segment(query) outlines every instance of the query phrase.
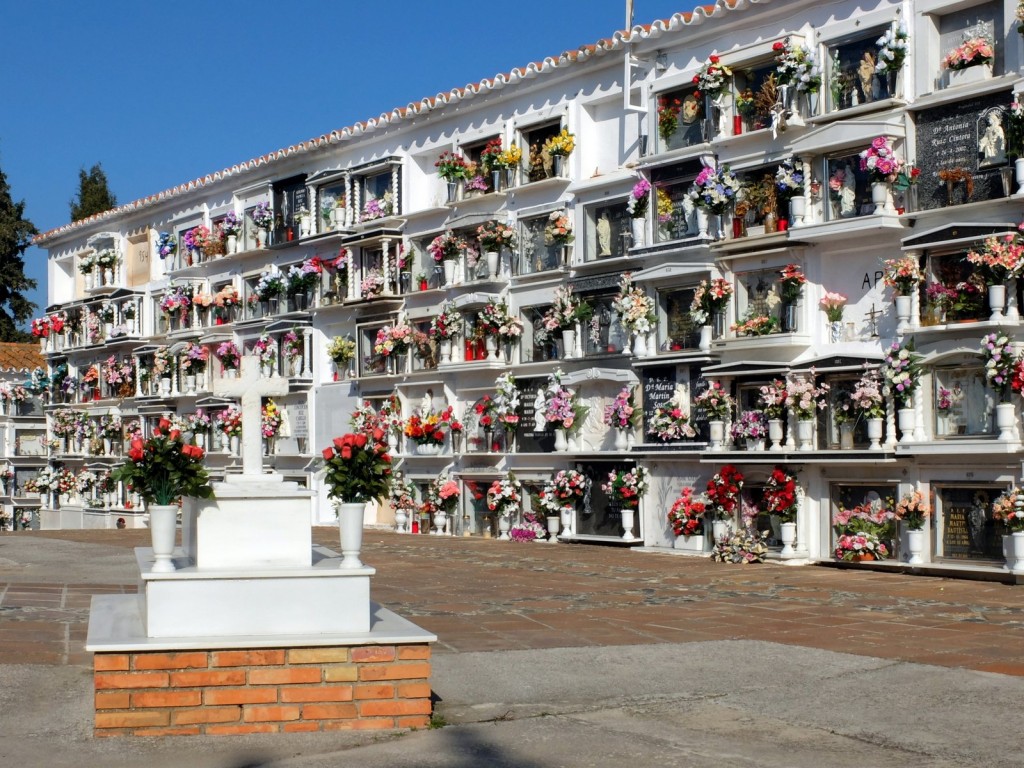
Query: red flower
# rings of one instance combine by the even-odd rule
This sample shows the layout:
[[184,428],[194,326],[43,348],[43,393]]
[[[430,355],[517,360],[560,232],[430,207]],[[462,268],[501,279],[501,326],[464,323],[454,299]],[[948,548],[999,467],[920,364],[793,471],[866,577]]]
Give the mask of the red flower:
[[709,58],[709,62],[713,64],[717,64],[720,60],[720,57],[716,55],[710,55]]
[[143,450],[133,447],[128,453],[129,458],[133,461],[140,461],[144,456]]
[[161,418],[158,424],[158,428],[162,431],[168,430],[171,426],[171,422],[165,418]]
[[342,447],[340,455],[341,455],[342,459],[346,460],[350,460],[352,457],[352,448],[346,444],[344,447]]
[[180,438],[181,434],[180,430],[175,429],[170,432],[168,436],[172,440],[176,441]]
[[330,461],[334,456],[334,449],[330,447],[323,449],[322,454],[324,459]]
[[780,41],[773,44],[773,51],[781,51],[785,49],[785,45],[784,43]]
[[354,440],[352,441],[355,447],[361,449],[365,447],[367,442],[367,436],[361,433],[354,436]]
[[337,437],[332,440],[336,448],[341,449],[345,447],[347,443],[344,437]]

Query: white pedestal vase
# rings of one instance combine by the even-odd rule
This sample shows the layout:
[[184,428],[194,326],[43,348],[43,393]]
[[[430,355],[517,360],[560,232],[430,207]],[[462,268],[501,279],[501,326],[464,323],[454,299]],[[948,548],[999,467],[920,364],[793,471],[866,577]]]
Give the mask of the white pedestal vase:
[[875,206],[874,214],[893,213],[896,211],[892,205],[891,192],[891,184],[884,182],[871,182],[871,194],[872,202]]
[[561,509],[560,514],[562,529],[562,535],[564,536],[571,535],[573,524],[574,507],[566,506]]
[[240,448],[240,436],[236,435],[230,435],[229,438],[229,449],[232,456],[238,456]]
[[1017,158],[1014,162],[1015,180],[1018,185],[1018,188],[1016,194],[1024,194],[1024,158]]
[[1006,301],[1006,286],[1000,283],[987,286],[988,298],[988,303],[991,313],[989,320],[992,322],[997,322],[1003,319],[1003,311]]
[[172,572],[176,570],[172,558],[175,546],[178,508],[178,504],[164,505],[150,504],[148,508],[149,516],[149,523],[154,560],[152,571],[160,573]]
[[185,375],[185,394],[194,394],[196,391],[196,375]]
[[396,532],[401,533],[406,533],[406,526],[408,522],[408,514],[404,509],[400,508],[396,510],[395,515]]
[[574,329],[570,330],[563,329],[561,332],[562,338],[562,359],[571,359],[575,356],[576,333]]
[[728,520],[717,520],[717,519],[712,522],[712,533],[715,544],[729,535],[730,524]]
[[869,447],[869,451],[878,451],[882,450],[880,443],[883,433],[883,418],[868,418],[866,422],[867,435],[870,442]]
[[262,249],[268,247],[268,230],[265,228],[257,228],[257,249]]
[[1003,536],[1003,552],[1006,560],[1005,569],[1013,573],[1024,573],[1024,532],[1017,532]]
[[194,435],[194,439],[196,446],[204,450],[206,449],[206,434],[203,432],[196,432]]
[[362,547],[365,503],[337,503],[336,510],[338,515],[340,542],[343,557],[339,567],[343,569],[352,569],[364,567],[359,557]]
[[698,347],[701,352],[709,352],[711,347],[713,326],[709,325],[701,326]]
[[445,535],[445,530],[447,525],[448,519],[446,511],[443,509],[439,509],[434,513],[433,520],[434,528],[433,535]]
[[784,558],[795,556],[796,552],[794,546],[796,539],[796,529],[797,527],[795,522],[783,522],[780,526],[780,536],[783,546],[780,554]]
[[499,540],[510,540],[509,532],[511,528],[511,521],[509,515],[499,515],[498,520]]
[[487,354],[487,361],[499,361],[498,350],[498,341],[496,337],[492,336],[487,336],[485,339],[485,347]]
[[233,255],[237,253],[237,235],[227,235],[226,250],[227,255]]
[[558,543],[558,536],[560,529],[561,521],[559,515],[548,515],[546,518],[546,526],[550,543]]
[[453,345],[451,339],[442,339],[439,344],[442,364],[450,364],[452,361],[452,349]]
[[630,223],[631,227],[632,243],[632,248],[641,248],[646,246],[646,218],[631,218]]
[[497,279],[499,264],[499,253],[496,251],[489,251],[485,253],[485,257],[488,270],[488,276],[491,281]]
[[451,286],[454,280],[456,263],[454,260],[445,260],[442,262],[444,278],[444,283],[446,287]]
[[914,429],[916,425],[916,413],[914,407],[898,408],[897,415],[897,424],[901,434],[899,444],[908,444],[914,442]]
[[628,450],[628,438],[626,429],[615,429],[614,442],[614,449],[618,451],[624,451]]
[[796,422],[796,435],[798,444],[797,451],[811,451],[814,449],[813,442],[816,423],[815,419],[798,419]]
[[649,355],[646,334],[638,332],[634,334],[633,347],[633,356],[637,358],[645,358]]
[[779,452],[783,451],[782,441],[784,437],[784,422],[780,419],[770,419],[768,422],[768,433],[771,444],[769,450],[773,452]]
[[1005,442],[1010,442],[1014,440],[1015,414],[1015,407],[1013,403],[998,403],[995,408],[995,425],[999,432],[997,440]]
[[698,235],[702,238],[708,238],[709,236],[710,216],[708,210],[702,206],[697,206],[695,211],[696,221],[698,229]]
[[625,541],[634,541],[636,538],[632,531],[635,515],[635,509],[624,507],[621,512],[622,518],[622,523],[624,531],[622,538]]
[[399,441],[398,436],[393,430],[389,430],[387,434],[387,438],[388,450],[391,455],[397,454]]
[[554,431],[555,435],[554,452],[566,452],[568,449],[568,443],[565,429],[556,428]]
[[789,199],[789,209],[792,227],[800,227],[804,225],[806,213],[806,199],[801,193]]
[[897,332],[904,333],[909,330],[912,308],[912,297],[908,296],[896,296],[894,300],[896,310],[897,322]]
[[709,432],[709,451],[721,451],[724,449],[725,429],[725,425],[724,421],[718,420],[713,420],[708,422]]
[[912,529],[906,531],[907,537],[907,547],[908,555],[907,564],[915,565],[919,565],[925,562],[922,556],[924,551],[925,539],[925,532],[921,529]]

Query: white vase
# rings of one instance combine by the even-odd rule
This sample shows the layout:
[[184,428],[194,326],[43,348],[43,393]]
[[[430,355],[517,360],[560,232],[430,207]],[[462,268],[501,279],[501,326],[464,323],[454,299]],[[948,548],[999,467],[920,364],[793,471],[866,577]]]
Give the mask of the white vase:
[[801,193],[789,199],[789,207],[791,219],[791,226],[796,227],[803,226],[806,214],[806,199]]
[[897,332],[904,333],[909,329],[912,309],[912,296],[895,296],[894,302],[896,310],[897,322]]
[[712,522],[712,532],[714,540],[716,543],[729,535],[730,526],[728,520],[717,520],[717,519]]
[[178,508],[177,504],[164,505],[150,504],[148,508],[151,545],[153,550],[154,562],[151,571],[161,573],[172,572],[176,570],[172,557],[175,546]]
[[229,447],[230,453],[234,456],[238,456],[240,447],[240,435],[230,435],[229,438]]
[[84,289],[88,291],[92,289],[94,280],[92,272],[83,273]]
[[497,278],[499,262],[499,253],[496,251],[489,251],[485,253],[486,262],[488,270],[488,276],[490,280],[494,280]]
[[159,392],[161,397],[166,397],[170,396],[171,390],[171,379],[168,377],[162,377],[159,382]]
[[828,329],[829,329],[829,341],[834,344],[838,343],[842,340],[843,332],[843,325],[842,321],[829,321]]
[[754,452],[764,451],[765,447],[765,442],[763,438],[745,438],[745,444],[746,450]]
[[206,446],[206,434],[203,432],[196,432],[194,435],[195,445],[200,448],[205,450]]
[[442,508],[440,508],[435,511],[433,518],[434,528],[433,535],[445,535],[448,518],[446,510]]
[[354,569],[363,567],[360,557],[362,546],[365,503],[356,502],[354,503],[340,503],[336,504],[339,526],[340,544],[343,556],[339,568],[344,569]]
[[628,441],[627,430],[617,428],[615,429],[614,444],[614,449],[618,451],[624,451],[628,450]]
[[550,543],[558,543],[558,536],[560,529],[561,520],[559,515],[548,515],[546,518],[546,526]]
[[725,425],[724,421],[718,420],[712,420],[708,422],[710,443],[709,448],[710,451],[721,451],[724,449],[725,429]]
[[452,339],[442,339],[439,344],[442,364],[448,364],[452,362]]
[[1018,158],[1014,161],[1015,179],[1018,186],[1016,194],[1024,194],[1024,158]]
[[793,546],[796,540],[796,522],[783,522],[780,526],[780,536],[783,546],[780,554],[783,557],[791,557],[797,553]]
[[852,450],[854,447],[854,424],[847,422],[839,425],[840,439],[840,448],[843,450]]
[[185,375],[185,394],[194,394],[196,391],[196,375]]
[[989,320],[992,322],[998,322],[1003,319],[1003,311],[1006,300],[1006,287],[1003,283],[989,285],[987,288],[988,296],[988,303],[991,313]]
[[563,329],[561,333],[562,337],[562,355],[563,359],[570,359],[574,357],[575,353],[576,334],[575,330],[567,330]]
[[511,521],[508,515],[499,515],[498,520],[499,540],[510,540],[509,532],[511,528]]
[[227,235],[226,251],[227,255],[233,255],[237,253],[237,235]]
[[907,535],[907,548],[909,556],[907,563],[913,565],[919,565],[924,563],[923,554],[925,542],[925,532],[921,529],[912,529],[906,531]]
[[302,215],[300,218],[300,237],[308,237],[312,231],[312,217],[309,215]]
[[696,221],[698,229],[698,235],[702,238],[709,238],[709,233],[710,217],[707,209],[698,205],[696,208]]
[[871,194],[872,202],[875,206],[874,214],[888,213],[891,206],[891,185],[886,182],[871,182]]
[[561,535],[564,537],[571,535],[573,527],[575,508],[572,506],[563,506],[560,511],[560,515],[562,527]]
[[771,441],[770,451],[779,452],[783,450],[782,441],[784,437],[784,424],[782,419],[768,419],[768,434]]
[[565,429],[557,428],[554,431],[555,435],[554,452],[566,452],[568,449],[568,443]]
[[999,430],[998,441],[1010,442],[1014,440],[1015,414],[1015,407],[1013,403],[998,403],[995,409],[995,426]]
[[632,531],[634,523],[635,511],[633,508],[624,507],[621,512],[622,518],[622,523],[624,531],[622,538],[625,541],[632,541],[637,540]]
[[454,280],[456,264],[454,260],[447,259],[442,262],[445,286],[451,286]]
[[257,248],[259,249],[266,248],[268,244],[268,230],[265,228],[257,228]]
[[439,455],[441,451],[441,445],[434,443],[418,443],[416,447],[416,455],[426,455],[428,456]]
[[634,336],[633,347],[633,356],[637,358],[645,358],[649,355],[646,334],[637,332]]
[[646,218],[631,218],[630,222],[631,226],[632,248],[642,248],[646,246]]
[[1017,532],[1003,536],[1003,550],[1006,561],[1005,569],[1013,573],[1024,573],[1024,532]]
[[814,419],[800,419],[798,418],[796,422],[796,436],[798,444],[797,451],[811,451],[814,449],[813,442],[816,423]]
[[967,85],[975,85],[993,77],[993,67],[992,63],[986,63],[957,70],[947,69],[947,87],[955,87]]
[[487,352],[487,361],[499,361],[498,352],[498,341],[496,337],[488,335],[490,336],[485,337],[485,348]]
[[914,431],[916,424],[916,413],[913,407],[901,408],[897,411],[897,421],[901,436],[899,441],[902,445],[915,442]]
[[408,514],[404,508],[398,508],[395,512],[396,533],[406,533],[406,526],[408,522]]
[[709,352],[711,347],[713,326],[709,325],[706,325],[701,327],[698,347],[701,352]]

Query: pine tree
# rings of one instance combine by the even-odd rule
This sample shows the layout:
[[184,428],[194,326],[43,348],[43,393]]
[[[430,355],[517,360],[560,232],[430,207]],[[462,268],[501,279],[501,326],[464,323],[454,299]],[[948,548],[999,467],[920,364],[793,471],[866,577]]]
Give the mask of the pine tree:
[[16,203],[12,200],[8,183],[5,175],[0,169],[0,341],[7,342],[31,341],[31,335],[17,327],[30,319],[36,306],[25,297],[24,292],[36,288],[36,281],[25,276],[23,255],[38,231],[30,221],[24,218],[25,201]]
[[95,214],[107,211],[117,206],[117,199],[109,189],[106,176],[102,169],[101,164],[95,164],[87,173],[84,168],[79,171],[79,191],[76,197],[69,202],[71,221],[79,221]]

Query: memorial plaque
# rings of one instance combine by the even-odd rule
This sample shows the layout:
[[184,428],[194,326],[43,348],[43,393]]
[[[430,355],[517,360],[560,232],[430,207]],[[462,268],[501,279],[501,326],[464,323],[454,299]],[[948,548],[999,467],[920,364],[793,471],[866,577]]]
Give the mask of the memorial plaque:
[[1004,133],[1003,141],[1005,146],[1005,129],[1007,124],[1005,106],[1011,100],[1009,92],[1001,92],[932,108],[916,113],[918,158],[917,162],[921,172],[919,187],[919,200],[922,210],[949,206],[951,194],[954,203],[966,202],[966,182],[954,182],[951,191],[939,176],[941,170],[962,169],[973,175],[973,191],[969,201],[981,201],[1005,197],[1001,169],[1010,170],[1004,153],[986,158],[982,147],[992,114],[998,114]]
[[[530,453],[537,452],[552,452],[554,447],[554,436],[553,431],[546,428],[540,431],[535,430],[537,419],[537,396],[546,386],[547,382],[545,378],[516,379],[520,392],[522,407],[522,414],[517,432],[517,451]],[[543,424],[543,411],[539,416]]]
[[976,488],[944,488],[937,490],[941,500],[942,520],[942,550],[944,558],[966,560],[999,560],[1003,559],[1001,538],[1003,526],[992,518],[992,503],[1003,491],[999,488]]
[[644,369],[642,377],[642,408],[643,418],[642,423],[643,433],[646,437],[657,408],[667,402],[674,394],[678,381],[676,366],[659,366]]
[[[592,463],[580,463],[576,468],[592,481],[589,495],[582,505],[577,508],[577,533],[581,535],[621,537],[623,532],[621,508],[617,502],[613,502],[601,488],[602,484],[607,482],[609,473],[615,470],[632,468],[632,464],[605,462],[596,462]],[[638,524],[635,520],[634,525]]]

